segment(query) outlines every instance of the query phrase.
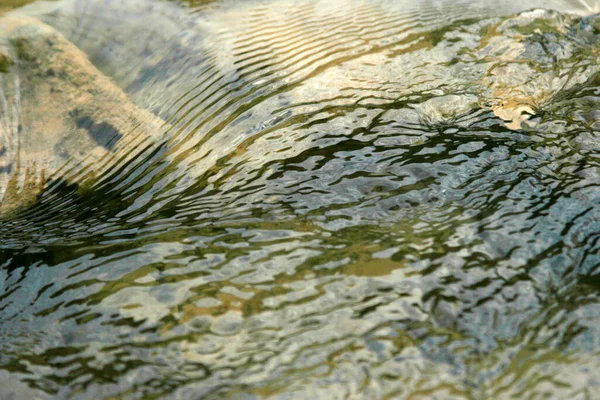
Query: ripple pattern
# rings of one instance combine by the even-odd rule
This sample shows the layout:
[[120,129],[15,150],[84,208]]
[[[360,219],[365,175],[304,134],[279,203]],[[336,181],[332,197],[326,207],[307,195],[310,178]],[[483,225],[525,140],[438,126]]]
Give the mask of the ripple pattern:
[[[594,398],[597,391],[600,349],[599,279],[600,253],[600,174],[598,5],[580,1],[518,1],[406,0],[162,1],[64,0],[32,3],[9,13],[43,21],[84,53],[111,91],[111,113],[124,119],[114,150],[58,168],[49,178],[33,168],[42,185],[35,200],[0,218],[0,398],[138,399],[305,398],[423,399]],[[30,99],[38,90],[32,85],[18,87],[0,73],[0,133],[10,132],[27,107],[9,107],[9,93]],[[110,133],[107,126],[93,125],[85,129],[104,135]],[[32,132],[19,132],[19,140],[31,140]]]

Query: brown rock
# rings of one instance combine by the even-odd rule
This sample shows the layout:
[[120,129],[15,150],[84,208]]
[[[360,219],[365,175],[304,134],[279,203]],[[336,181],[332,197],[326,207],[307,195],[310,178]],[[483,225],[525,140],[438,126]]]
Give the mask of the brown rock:
[[79,180],[92,178],[104,160],[112,156],[125,157],[122,150],[134,140],[147,140],[158,135],[163,122],[152,114],[139,108],[108,78],[102,74],[91,64],[86,55],[54,29],[32,18],[19,16],[9,16],[0,20],[0,69],[3,73],[0,82],[0,166],[0,212],[6,212],[35,201],[49,179]]

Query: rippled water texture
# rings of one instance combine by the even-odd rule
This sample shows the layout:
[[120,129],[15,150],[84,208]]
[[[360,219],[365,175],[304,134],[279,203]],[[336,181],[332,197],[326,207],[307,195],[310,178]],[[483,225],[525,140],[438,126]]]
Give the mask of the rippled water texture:
[[600,391],[600,144],[599,5],[591,1],[334,0],[262,1],[61,0],[57,1],[3,1],[0,20],[0,228],[0,399],[192,399],[252,398],[351,399],[594,399]]

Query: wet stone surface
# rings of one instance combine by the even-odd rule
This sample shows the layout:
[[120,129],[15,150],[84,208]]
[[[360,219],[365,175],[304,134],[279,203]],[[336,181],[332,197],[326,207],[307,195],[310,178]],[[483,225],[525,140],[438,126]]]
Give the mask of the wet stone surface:
[[0,21],[1,36],[4,50],[0,51],[1,86],[3,111],[1,131],[3,168],[4,182],[8,182],[0,187],[0,194],[3,198],[0,210],[4,213],[18,209],[34,202],[49,179],[60,179],[69,180],[69,169],[75,168],[81,172],[91,165],[100,165],[124,135],[134,136],[136,131],[144,130],[145,136],[152,137],[162,124],[156,117],[132,104],[124,93],[90,63],[87,56],[52,28],[35,19],[22,16],[5,16]]

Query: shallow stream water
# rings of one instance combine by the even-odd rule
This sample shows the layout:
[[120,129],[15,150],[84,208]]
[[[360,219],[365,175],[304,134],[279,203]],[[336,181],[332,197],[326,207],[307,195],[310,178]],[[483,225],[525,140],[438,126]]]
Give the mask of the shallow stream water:
[[[60,0],[56,1],[4,1],[0,14],[27,16],[50,26],[87,55],[99,74],[108,77],[151,122],[129,132],[91,121],[85,129],[109,153],[49,172],[40,157],[56,159],[73,145],[58,142],[21,169],[6,167],[0,186],[16,203],[0,217],[0,399],[319,399],[600,399],[600,157],[600,5],[589,1],[335,0],[230,1]],[[28,85],[26,67],[17,63],[18,70],[0,73],[0,131],[6,140],[0,161],[27,160],[29,146],[44,145],[45,116],[69,101],[60,90],[37,102],[47,114],[26,104],[40,85]],[[55,67],[49,75],[56,80],[75,81]],[[21,128],[36,117],[40,133]],[[90,89],[90,107],[105,107]]]

